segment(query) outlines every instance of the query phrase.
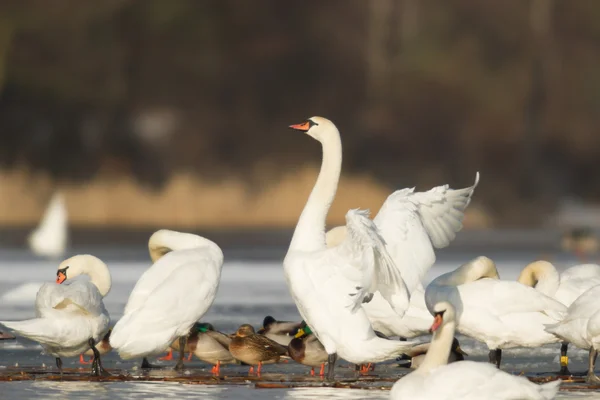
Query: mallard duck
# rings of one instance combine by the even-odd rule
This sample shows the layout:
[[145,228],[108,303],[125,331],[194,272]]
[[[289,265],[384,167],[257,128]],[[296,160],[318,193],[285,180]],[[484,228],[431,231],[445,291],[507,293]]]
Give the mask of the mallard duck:
[[263,323],[263,327],[256,332],[265,336],[283,346],[287,346],[294,337],[294,333],[302,326],[302,322],[277,321],[271,315],[264,317]]
[[577,227],[579,228],[574,228],[564,233],[561,242],[561,246],[562,250],[574,253],[583,263],[587,262],[588,255],[598,252],[600,249],[600,243],[598,238],[590,228],[586,227]]
[[[410,368],[414,369],[419,367],[424,360],[427,352],[430,346],[430,343],[423,343],[423,344],[416,346],[405,354],[398,358],[397,361],[404,361],[398,364],[401,367]],[[464,360],[464,356],[468,356],[468,354],[462,350],[458,341],[455,337],[454,339],[451,348],[450,354],[448,359],[448,363]]]
[[[209,323],[204,323],[196,322],[192,327],[188,333],[187,338],[188,338],[192,335],[197,332],[205,332],[209,330],[214,330],[214,326]],[[180,348],[178,339],[172,342],[169,348],[167,355],[166,355],[157,359],[161,360],[168,361],[173,360],[173,350],[179,351]],[[192,352],[188,348],[187,343],[184,350],[189,353],[186,361],[190,361],[192,357]]]
[[[96,349],[97,349],[100,355],[104,355],[112,350],[112,346],[110,345],[109,340],[111,333],[112,329],[109,329],[101,341],[96,345]],[[91,364],[94,359],[93,354],[94,354],[92,349],[90,349],[85,352],[86,353],[80,354],[80,361],[79,359],[80,364]],[[92,356],[89,361],[85,361],[84,355]]]
[[328,360],[328,354],[322,344],[305,323],[304,326],[296,330],[295,338],[290,341],[288,348],[288,352],[290,357],[295,361],[301,364],[311,366],[311,376],[315,375],[315,367],[320,366],[319,376],[324,376],[324,370],[325,364]]
[[253,365],[258,365],[257,374],[260,374],[263,363],[273,363],[278,362],[282,356],[288,356],[287,348],[283,346],[263,335],[257,334],[252,326],[247,323],[239,327],[229,345],[229,350],[235,359],[250,365],[249,375],[254,372]]

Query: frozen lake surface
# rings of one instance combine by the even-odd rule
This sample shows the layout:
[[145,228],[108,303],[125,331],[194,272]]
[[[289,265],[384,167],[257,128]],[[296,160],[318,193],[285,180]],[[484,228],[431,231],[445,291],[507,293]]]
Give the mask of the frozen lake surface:
[[[22,382],[0,383],[0,399],[57,398],[102,399],[169,398],[233,399],[387,399],[390,392],[385,391],[320,388],[296,389],[255,389],[251,386],[211,386],[164,383],[119,382],[115,383],[26,381]],[[212,308],[203,320],[212,323],[219,330],[232,333],[240,324],[247,323],[259,326],[267,314],[281,320],[300,320],[299,316],[285,284],[281,263],[276,261],[250,261],[239,258],[225,263],[218,295]],[[0,319],[17,320],[34,317],[33,303],[39,286],[45,281],[54,281],[57,263],[35,259],[20,254],[17,258],[11,250],[6,257],[0,252]],[[151,265],[146,259],[121,261],[113,252],[108,257],[95,253],[107,261],[113,278],[113,288],[104,301],[114,323],[121,315],[130,291],[143,271]],[[503,369],[511,372],[544,373],[555,372],[558,368],[558,354],[560,345],[556,344],[537,349],[516,349],[503,351]],[[0,341],[0,369],[18,365],[22,367],[54,367],[54,359],[43,354],[40,345],[19,337],[16,341]],[[521,251],[510,254],[496,251],[485,253],[495,260],[503,279],[515,279],[524,265],[540,256],[537,251]],[[437,262],[428,275],[428,279],[453,269],[479,254],[471,251],[460,252],[455,250],[450,253],[441,252]],[[486,361],[488,349],[480,343],[459,336],[461,346],[470,355],[468,359]],[[307,374],[309,368],[296,364],[265,365],[265,373]],[[571,371],[583,372],[587,365],[587,352],[570,346]],[[113,352],[103,357],[105,367],[134,370],[139,362],[123,362]],[[600,398],[600,393],[582,393],[562,392],[559,398]],[[381,367],[390,373],[401,375],[407,371],[390,362]],[[191,371],[208,371],[206,365],[196,361],[188,364]],[[576,263],[563,257],[555,260],[559,269]],[[223,370],[231,369],[232,373],[243,374],[247,367],[224,365]],[[64,359],[67,368],[79,368],[78,359]]]

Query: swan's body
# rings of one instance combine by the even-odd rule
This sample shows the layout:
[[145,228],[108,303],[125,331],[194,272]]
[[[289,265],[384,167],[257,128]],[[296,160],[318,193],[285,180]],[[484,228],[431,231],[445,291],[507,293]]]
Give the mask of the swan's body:
[[[595,264],[584,264],[571,267],[559,274],[555,267],[550,263],[546,261],[536,261],[525,267],[518,278],[518,282],[535,288],[546,295],[554,298],[563,304],[568,307],[581,295],[588,290],[593,287],[600,284],[600,266]],[[560,360],[561,366],[560,375],[569,375],[567,351],[568,349],[568,342],[563,342],[561,349],[561,356]]]
[[346,225],[347,233],[339,245],[327,249],[325,237],[325,219],[336,192],[341,169],[342,150],[339,132],[331,121],[318,117],[313,117],[304,123],[291,127],[307,133],[322,143],[323,157],[321,171],[296,227],[284,264],[285,277],[292,296],[302,317],[311,328],[330,356],[328,377],[332,379],[336,353],[347,361],[357,364],[381,361],[394,358],[413,343],[386,340],[377,337],[361,304],[367,295],[378,289],[391,304],[408,304],[408,292],[399,272],[395,267],[374,224],[363,211],[351,210],[346,215]]
[[537,347],[544,344],[559,342],[557,338],[544,330],[544,325],[558,322],[566,313],[566,306],[532,288],[513,281],[506,281],[488,278],[498,278],[494,263],[486,257],[480,257],[455,270],[437,277],[426,287],[425,300],[430,313],[436,303],[446,301],[453,305],[456,310],[459,332],[486,344],[490,350],[490,361],[500,364],[500,359],[493,356],[492,351],[500,356],[502,349],[517,347]]
[[66,249],[68,237],[67,216],[67,211],[63,195],[57,192],[52,197],[39,224],[33,232],[29,235],[27,239],[29,247],[32,251],[36,255],[55,259],[63,255]]
[[166,230],[161,230],[154,233],[149,241],[150,256],[155,263],[139,279],[130,296],[123,316],[114,327],[110,340],[112,347],[117,350],[120,356],[125,359],[147,356],[164,352],[176,338],[185,338],[191,328],[207,311],[213,302],[219,285],[223,258],[222,250],[212,241],[196,235]]
[[595,383],[600,383],[600,379],[594,375],[594,368],[597,352],[600,348],[600,305],[598,301],[600,297],[600,284],[586,291],[569,306],[567,314],[565,318],[559,322],[552,325],[548,325],[546,330],[555,335],[562,340],[573,344],[580,348],[589,350],[589,366],[587,378],[588,382]]
[[415,371],[400,379],[394,384],[390,396],[392,400],[412,399],[417,400],[449,400],[453,399],[468,400],[490,399],[505,400],[512,399],[517,400],[545,400],[554,398],[557,392],[560,381],[539,385],[531,382],[526,378],[511,375],[485,363],[469,361],[459,361],[448,365],[448,358],[456,328],[457,321],[453,305],[447,302],[441,302],[434,305],[431,310],[435,317],[433,324],[431,328],[434,333],[431,344],[423,362]]
[[37,318],[23,321],[6,321],[0,322],[20,335],[40,343],[47,353],[57,358],[57,365],[61,366],[60,357],[73,357],[85,352],[91,347],[90,339],[97,343],[108,330],[110,318],[103,304],[103,297],[109,292],[111,285],[110,274],[105,264],[94,256],[86,255],[79,255],[64,261],[59,265],[57,283],[61,283],[66,280],[84,274],[90,276],[90,281],[70,281],[63,285],[51,283],[43,284],[37,295],[35,304]]

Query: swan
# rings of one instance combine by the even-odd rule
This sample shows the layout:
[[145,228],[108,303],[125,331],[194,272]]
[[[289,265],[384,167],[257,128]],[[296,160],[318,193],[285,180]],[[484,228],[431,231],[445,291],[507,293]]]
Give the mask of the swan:
[[[456,190],[446,185],[436,187],[426,192],[414,192],[414,188],[397,190],[388,197],[373,220],[386,244],[386,248],[399,271],[406,285],[406,289],[411,297],[410,303],[397,306],[385,300],[381,293],[375,292],[372,300],[363,306],[374,328],[390,336],[413,337],[422,334],[424,328],[428,330],[429,314],[423,305],[423,280],[436,259],[434,248],[446,248],[461,230],[465,211],[479,182],[479,174],[477,172],[473,186]],[[328,232],[326,238],[329,247],[334,247],[345,238],[346,228],[342,226],[334,228]],[[403,316],[410,309],[412,316],[403,321],[398,318]],[[413,304],[412,297],[416,291],[418,297]]]
[[491,363],[495,363],[499,367],[501,360],[501,349],[517,347],[538,347],[544,344],[559,342],[557,337],[545,331],[545,325],[559,322],[566,313],[566,306],[535,289],[514,281],[508,281],[490,278],[499,278],[494,262],[486,257],[479,257],[453,271],[439,276],[428,285],[425,292],[425,302],[431,314],[436,303],[446,301],[452,304],[456,309],[459,332],[486,344],[490,350],[489,357]]
[[[111,276],[106,264],[92,255],[78,255],[64,261],[58,266],[56,283],[44,283],[39,290],[35,302],[36,318],[23,321],[2,321],[1,324],[23,336],[40,343],[47,353],[55,357],[57,366],[62,376],[62,357],[75,357],[91,348],[94,354],[94,361],[92,365],[92,375],[105,374],[96,345],[108,330],[110,318],[103,304],[103,298],[111,289]],[[70,280],[82,274],[90,276],[90,281]]]
[[[571,267],[559,274],[554,265],[546,261],[540,260],[529,264],[522,271],[518,278],[518,282],[535,288],[550,297],[552,297],[568,307],[581,295],[588,290],[593,287],[600,284],[600,266],[595,264],[584,264]],[[561,368],[559,374],[564,375],[569,375],[567,349],[568,351],[568,342],[563,342],[561,346],[561,355],[560,360]]]
[[57,191],[51,199],[39,224],[33,232],[31,232],[27,239],[28,245],[32,252],[36,255],[54,259],[61,257],[64,253],[66,248],[68,238],[67,217],[67,211],[63,195]]
[[566,317],[558,323],[547,325],[546,331],[555,335],[562,340],[573,344],[580,348],[589,350],[589,365],[586,382],[596,384],[600,383],[600,379],[594,373],[595,362],[600,345],[600,307],[597,300],[600,296],[600,285],[596,285],[585,292],[574,301],[569,307]]
[[335,363],[338,355],[349,362],[357,364],[382,361],[394,358],[414,344],[409,342],[390,341],[377,337],[362,306],[363,301],[367,295],[378,289],[390,304],[406,307],[408,303],[408,293],[400,272],[395,267],[385,247],[385,243],[379,234],[376,226],[365,211],[351,210],[346,214],[346,236],[336,247],[327,248],[325,238],[325,219],[336,192],[341,170],[342,148],[339,132],[332,122],[322,117],[313,117],[302,123],[290,126],[293,130],[302,131],[322,143],[323,157],[319,176],[299,219],[283,264],[286,282],[300,314],[313,331],[328,353],[328,379],[333,379]]
[[445,400],[456,399],[464,400],[495,399],[501,399],[540,400],[553,399],[556,395],[560,385],[560,380],[540,385],[531,382],[525,377],[515,376],[495,368],[491,364],[471,361],[460,361],[448,364],[448,360],[457,324],[461,326],[454,307],[450,302],[439,302],[434,305],[431,310],[434,316],[432,328],[433,336],[429,349],[422,364],[414,371],[399,380],[393,385],[390,396],[391,400],[410,399],[416,400],[425,399]]
[[[192,327],[208,310],[214,301],[220,280],[223,258],[223,254],[219,246],[209,240],[197,235],[167,230],[159,230],[152,235],[148,245],[151,258],[154,263],[140,278],[131,293],[125,308],[123,316],[114,327],[109,342],[122,359],[144,357],[143,367],[149,366],[146,356],[164,352],[177,337],[180,341],[180,348],[184,350],[186,337]],[[175,369],[183,369],[183,351],[180,356]]]

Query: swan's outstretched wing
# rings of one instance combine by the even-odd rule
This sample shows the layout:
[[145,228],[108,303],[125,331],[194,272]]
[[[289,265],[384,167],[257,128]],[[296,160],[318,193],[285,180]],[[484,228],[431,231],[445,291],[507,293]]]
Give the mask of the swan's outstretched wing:
[[402,276],[387,251],[385,242],[374,223],[369,217],[368,210],[356,210],[349,211],[346,215],[346,222],[347,234],[343,242],[331,250],[339,252],[344,255],[348,255],[357,262],[353,263],[357,267],[355,271],[350,271],[361,283],[356,288],[359,292],[355,297],[354,308],[360,307],[365,296],[369,293],[379,290],[384,298],[392,305],[397,313],[402,316],[408,306],[408,294]]
[[450,189],[448,185],[436,187],[426,192],[414,192],[414,188],[398,190],[390,195],[386,200],[374,220],[382,236],[386,240],[389,253],[400,270],[410,293],[422,282],[427,271],[435,261],[435,255],[433,247],[440,248],[447,247],[462,227],[464,212],[470,201],[479,180],[479,173],[477,173],[474,185],[463,189]]

